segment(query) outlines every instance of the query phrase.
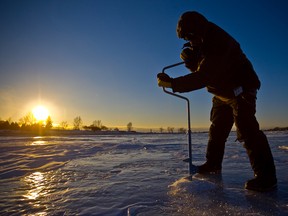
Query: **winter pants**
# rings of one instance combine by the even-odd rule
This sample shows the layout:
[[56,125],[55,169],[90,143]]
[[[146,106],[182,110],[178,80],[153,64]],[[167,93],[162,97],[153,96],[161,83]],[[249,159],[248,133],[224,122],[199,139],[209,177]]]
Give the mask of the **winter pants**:
[[217,96],[213,96],[213,104],[210,119],[212,123],[209,130],[209,138],[206,155],[207,163],[212,164],[217,167],[221,168],[225,147],[225,143],[233,125],[235,123],[237,131],[237,140],[244,143],[252,168],[254,172],[255,176],[276,176],[274,161],[269,144],[265,135],[259,128],[259,125],[255,116],[256,110],[256,95],[248,94],[243,94],[233,99],[224,99]]

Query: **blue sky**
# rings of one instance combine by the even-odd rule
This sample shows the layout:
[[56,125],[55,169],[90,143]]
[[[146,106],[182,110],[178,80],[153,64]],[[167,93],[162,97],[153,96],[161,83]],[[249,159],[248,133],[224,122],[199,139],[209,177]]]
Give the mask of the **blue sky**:
[[[288,27],[287,1],[249,0],[236,1],[232,0],[207,1],[191,0],[104,0],[46,0],[0,0],[0,118],[17,121],[40,103],[48,108],[54,122],[68,121],[71,125],[75,116],[81,116],[85,124],[89,125],[95,120],[101,120],[103,124],[109,127],[124,127],[131,121],[134,128],[185,127],[187,123],[185,102],[165,94],[157,85],[156,75],[163,67],[180,61],[179,57],[183,41],[176,37],[175,29],[179,16],[185,11],[196,10],[224,29],[240,43],[243,50],[251,61],[262,82],[262,86],[258,94],[257,109],[257,117],[262,127],[288,126],[288,95],[288,58],[287,49]],[[204,89],[185,94],[191,100],[191,121],[193,128],[208,127],[212,96]],[[172,77],[189,73],[183,66],[167,71]]]

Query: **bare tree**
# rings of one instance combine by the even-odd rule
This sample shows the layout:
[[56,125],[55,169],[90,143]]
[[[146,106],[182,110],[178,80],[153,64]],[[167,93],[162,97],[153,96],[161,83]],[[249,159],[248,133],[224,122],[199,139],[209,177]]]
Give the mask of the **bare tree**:
[[133,129],[132,124],[130,121],[127,125],[127,130],[128,132],[132,131],[132,127]]
[[168,134],[169,133],[173,133],[174,131],[174,127],[167,127]]
[[188,131],[184,128],[179,128],[178,131],[180,133],[184,133],[184,134]]
[[100,128],[102,127],[102,123],[101,120],[94,120],[92,126]]
[[19,118],[19,123],[22,125],[32,125],[36,123],[36,119],[32,112],[28,112],[25,116],[20,119]]
[[73,123],[75,131],[76,130],[80,130],[81,126],[82,126],[83,122],[80,116],[78,116],[74,118],[74,122]]
[[68,127],[68,122],[66,121],[62,121],[60,124],[60,125],[63,129],[67,129]]
[[164,130],[161,126],[159,129],[160,133],[163,133]]

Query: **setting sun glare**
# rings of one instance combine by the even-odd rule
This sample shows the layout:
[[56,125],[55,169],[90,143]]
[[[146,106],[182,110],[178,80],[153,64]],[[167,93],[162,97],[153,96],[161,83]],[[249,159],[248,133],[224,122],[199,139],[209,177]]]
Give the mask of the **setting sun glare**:
[[37,121],[44,121],[48,118],[49,114],[49,113],[48,109],[40,105],[36,107],[32,110],[32,112]]

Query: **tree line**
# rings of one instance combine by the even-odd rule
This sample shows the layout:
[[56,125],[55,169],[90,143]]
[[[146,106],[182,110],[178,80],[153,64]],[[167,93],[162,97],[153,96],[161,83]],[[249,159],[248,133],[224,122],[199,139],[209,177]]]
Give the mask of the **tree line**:
[[[18,122],[13,122],[10,117],[9,119],[5,121],[0,119],[0,130],[39,130],[60,129],[65,130],[69,129],[69,125],[67,121],[63,121],[56,127],[53,126],[53,122],[51,116],[48,116],[46,120],[44,121],[37,121],[35,117],[32,112],[28,112],[26,115],[21,118],[20,118]],[[109,128],[103,124],[101,120],[95,120],[89,125],[83,125],[83,121],[81,117],[82,116],[76,116],[73,120],[73,124],[72,129],[75,130],[82,130],[80,129],[95,131],[109,131],[107,130],[121,131],[117,127],[113,129]],[[187,129],[183,128],[178,128],[177,132],[174,127],[168,127],[165,129],[161,126],[158,131],[158,132],[163,133],[174,133],[175,131],[178,133],[187,133]],[[128,132],[132,132],[133,130],[133,126],[132,122],[129,122],[126,126]],[[153,129],[150,129],[150,132],[153,133]]]
[[[48,130],[53,128],[53,122],[51,116],[48,116],[46,120],[44,121],[37,121],[35,117],[32,112],[28,112],[24,117],[20,118],[18,122],[13,122],[10,117],[9,119],[5,121],[0,119],[0,130],[39,130],[48,129]],[[79,130],[83,129],[86,130],[99,131],[103,131],[112,130],[102,124],[101,120],[94,120],[91,125],[83,125],[82,117],[78,116],[74,118],[73,123],[73,130]],[[70,127],[67,121],[63,121],[54,129],[61,129],[66,130]],[[130,121],[127,125],[127,131],[132,131],[133,127],[131,122]],[[120,130],[118,128],[114,128],[115,132]]]
[[49,115],[45,121],[37,121],[32,112],[29,112],[23,117],[19,119],[19,122],[13,122],[10,117],[7,121],[0,120],[0,130],[33,130],[46,129],[50,129],[53,127],[53,123],[51,117]]

